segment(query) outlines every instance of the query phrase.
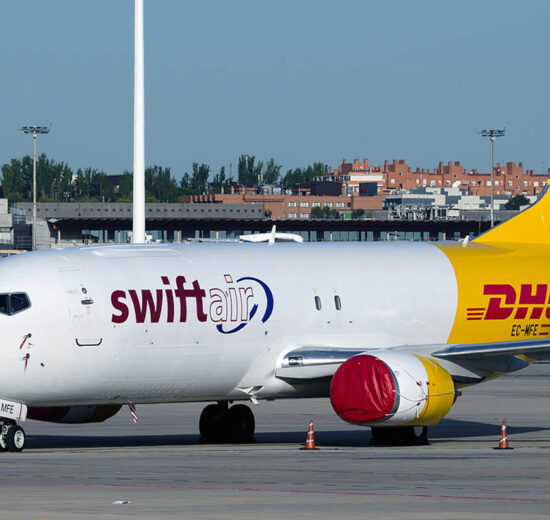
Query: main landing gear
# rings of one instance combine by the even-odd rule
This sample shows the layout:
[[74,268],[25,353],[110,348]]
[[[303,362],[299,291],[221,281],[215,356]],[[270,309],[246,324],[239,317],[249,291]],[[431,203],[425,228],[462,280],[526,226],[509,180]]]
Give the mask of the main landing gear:
[[18,452],[22,452],[25,444],[26,436],[24,430],[13,421],[9,420],[4,420],[1,425],[0,430],[0,451]]
[[427,435],[428,428],[425,426],[411,426],[407,427],[375,427],[371,428],[372,439],[370,444],[380,446],[408,446],[429,445],[429,441]]
[[227,401],[222,401],[215,404],[211,404],[205,407],[201,414],[199,424],[200,438],[200,442],[207,443],[220,443],[224,442],[239,443],[248,443],[255,442],[254,436],[255,426],[254,415],[248,406],[241,404],[237,404],[230,407]]

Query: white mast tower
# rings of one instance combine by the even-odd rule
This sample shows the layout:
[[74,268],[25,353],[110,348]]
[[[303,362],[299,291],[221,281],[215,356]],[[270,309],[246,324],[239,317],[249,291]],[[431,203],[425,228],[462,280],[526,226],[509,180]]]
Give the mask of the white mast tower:
[[145,165],[144,132],[145,119],[144,114],[144,42],[143,19],[143,0],[135,0],[135,5],[134,72],[134,135],[133,178],[133,226],[132,243],[145,243]]

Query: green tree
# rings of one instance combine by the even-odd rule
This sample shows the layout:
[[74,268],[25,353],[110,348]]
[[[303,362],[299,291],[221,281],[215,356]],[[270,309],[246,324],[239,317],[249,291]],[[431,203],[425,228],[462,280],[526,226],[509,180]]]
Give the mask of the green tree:
[[145,169],[145,184],[146,192],[151,198],[151,200],[158,202],[177,202],[179,191],[176,179],[171,176],[170,168],[163,168],[159,166],[150,167]]
[[313,181],[315,178],[324,176],[328,171],[328,165],[318,162],[316,162],[304,168],[299,168],[288,170],[281,183],[283,189],[288,190],[292,188],[295,185],[300,183]]
[[2,185],[5,197],[12,201],[32,200],[32,160],[30,156],[26,156],[21,159],[11,159],[10,163],[2,165]]
[[519,210],[521,206],[530,205],[531,203],[527,197],[523,195],[516,195],[511,197],[505,205],[503,209],[510,210]]
[[221,193],[222,191],[227,192],[231,182],[233,182],[233,178],[227,178],[225,174],[225,166],[222,165],[219,173],[214,176],[211,185],[212,191],[215,193]]
[[117,197],[118,202],[133,202],[133,174],[127,171],[125,171],[121,177],[119,183],[119,187]]
[[256,162],[255,156],[247,155],[244,154],[239,157],[238,164],[238,182],[246,186],[251,186],[261,184],[263,177],[263,171],[264,163],[261,161]]
[[310,217],[313,219],[336,219],[340,217],[338,211],[326,206],[322,208],[320,207],[314,207],[311,209],[311,213]]
[[[65,163],[48,159],[44,153],[37,158],[37,173],[36,177],[38,201],[49,201],[62,199],[62,194],[68,191],[71,195],[73,188],[73,173],[70,167]],[[2,184],[5,196],[12,201],[32,200],[32,175],[33,165],[31,156],[26,156],[20,159],[12,159],[9,164],[2,165]]]
[[281,165],[276,164],[274,159],[272,157],[266,164],[265,171],[263,174],[263,183],[270,185],[277,183],[280,175]]
[[189,187],[192,191],[194,193],[198,194],[206,192],[208,189],[208,179],[210,171],[210,167],[203,163],[199,165],[198,163],[193,163],[192,168],[192,175],[189,181]]

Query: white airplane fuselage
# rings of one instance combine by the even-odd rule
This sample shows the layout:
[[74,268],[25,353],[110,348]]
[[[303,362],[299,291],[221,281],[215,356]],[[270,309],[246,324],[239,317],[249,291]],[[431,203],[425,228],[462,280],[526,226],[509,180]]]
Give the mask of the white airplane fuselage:
[[315,384],[297,386],[275,376],[275,370],[285,353],[304,346],[367,350],[412,345],[446,344],[457,310],[457,281],[449,259],[439,248],[426,243],[348,244],[210,244],[81,247],[35,252],[1,260],[0,293],[26,293],[32,306],[13,315],[0,314],[3,376],[0,380],[0,397],[34,406],[226,400],[248,399],[252,393],[256,398],[303,397],[319,395],[322,388]]

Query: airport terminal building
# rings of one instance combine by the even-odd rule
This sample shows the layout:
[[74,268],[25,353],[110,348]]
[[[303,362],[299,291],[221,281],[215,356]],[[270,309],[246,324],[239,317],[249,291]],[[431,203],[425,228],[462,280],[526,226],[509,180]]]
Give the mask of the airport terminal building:
[[[418,220],[392,217],[392,212],[388,210],[375,211],[369,218],[353,219],[320,219],[272,218],[267,214],[263,204],[181,203],[148,203],[146,207],[146,230],[152,241],[173,242],[237,239],[242,234],[269,232],[275,224],[278,231],[292,232],[301,235],[305,241],[368,241],[391,240],[455,240],[468,235],[475,236],[489,228],[488,211],[464,212],[460,218],[435,218]],[[132,203],[37,203],[37,249],[43,249],[57,246],[102,243],[126,243],[130,241],[132,225]],[[16,203],[11,207],[13,247],[17,249],[29,249],[31,242],[32,203]],[[495,213],[497,222],[507,219],[516,212],[500,211]]]

